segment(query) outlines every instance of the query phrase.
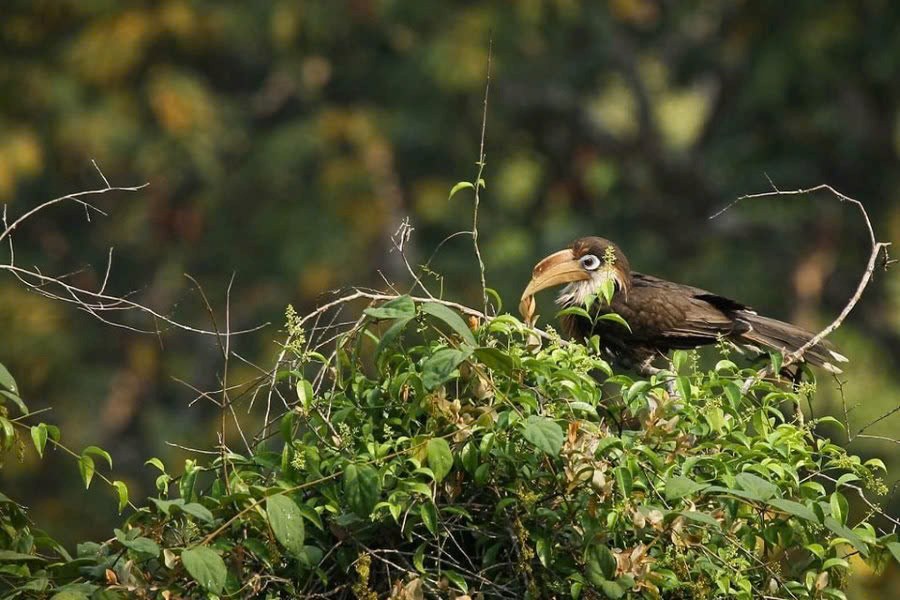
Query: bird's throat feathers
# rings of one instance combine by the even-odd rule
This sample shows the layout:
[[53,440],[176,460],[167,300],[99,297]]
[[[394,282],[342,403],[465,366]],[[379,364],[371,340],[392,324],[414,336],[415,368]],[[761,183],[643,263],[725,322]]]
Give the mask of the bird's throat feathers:
[[570,283],[563,288],[556,300],[557,304],[564,307],[575,306],[586,306],[588,297],[594,295],[600,295],[602,287],[611,278],[615,287],[615,294],[620,293],[627,297],[629,285],[629,277],[614,265],[605,265],[591,273],[590,279]]

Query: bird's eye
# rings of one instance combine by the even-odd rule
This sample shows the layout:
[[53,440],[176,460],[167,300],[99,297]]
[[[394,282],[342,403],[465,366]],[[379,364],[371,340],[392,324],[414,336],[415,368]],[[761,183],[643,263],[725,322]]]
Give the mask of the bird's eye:
[[584,256],[580,259],[580,263],[583,268],[590,271],[596,270],[600,265],[600,260],[594,255],[589,254]]

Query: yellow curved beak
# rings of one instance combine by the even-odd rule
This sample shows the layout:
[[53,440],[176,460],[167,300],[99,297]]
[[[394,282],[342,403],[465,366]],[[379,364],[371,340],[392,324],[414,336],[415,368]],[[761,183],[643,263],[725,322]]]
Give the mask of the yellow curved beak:
[[579,262],[575,257],[571,249],[565,249],[550,255],[543,259],[534,267],[532,277],[521,297],[522,304],[527,299],[543,289],[563,284],[590,279],[590,275],[582,268]]

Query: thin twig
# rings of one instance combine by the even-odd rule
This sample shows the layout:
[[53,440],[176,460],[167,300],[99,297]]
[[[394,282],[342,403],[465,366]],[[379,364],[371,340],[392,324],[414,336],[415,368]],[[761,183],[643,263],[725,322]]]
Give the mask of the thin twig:
[[488,301],[485,268],[478,243],[478,217],[480,202],[480,190],[483,186],[483,174],[486,163],[486,156],[484,151],[490,82],[493,42],[492,37],[489,42],[483,110],[478,166],[478,170],[474,184],[474,200],[472,234],[473,245],[479,267],[480,281],[482,293],[483,310],[484,314],[488,314]]

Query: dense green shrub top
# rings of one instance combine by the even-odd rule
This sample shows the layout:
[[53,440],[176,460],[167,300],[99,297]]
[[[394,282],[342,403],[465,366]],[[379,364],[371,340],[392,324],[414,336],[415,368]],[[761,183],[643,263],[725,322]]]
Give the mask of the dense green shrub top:
[[[668,370],[647,380],[614,373],[593,345],[565,343],[550,330],[538,346],[534,332],[509,315],[468,323],[444,303],[400,297],[370,308],[331,345],[317,348],[312,322],[289,312],[285,357],[274,377],[288,407],[250,454],[227,451],[173,471],[154,458],[148,463],[160,471],[157,496],[131,511],[110,541],[80,544],[73,556],[30,523],[23,507],[0,495],[0,588],[5,598],[222,597],[420,598],[424,597],[541,598],[843,598],[850,556],[859,555],[878,569],[900,551],[896,536],[879,532],[882,461],[861,461],[819,433],[828,418],[804,421],[797,405],[815,404],[815,380],[750,379],[757,371],[740,367],[724,353],[712,369],[703,369],[696,354],[677,351]],[[18,392],[4,371],[3,442],[10,448],[29,434],[39,451],[59,439],[58,431],[14,414]],[[107,457],[100,448],[88,448],[78,459],[87,484]],[[125,509],[128,490],[119,482],[109,482]],[[266,397],[269,376],[255,393]]]

